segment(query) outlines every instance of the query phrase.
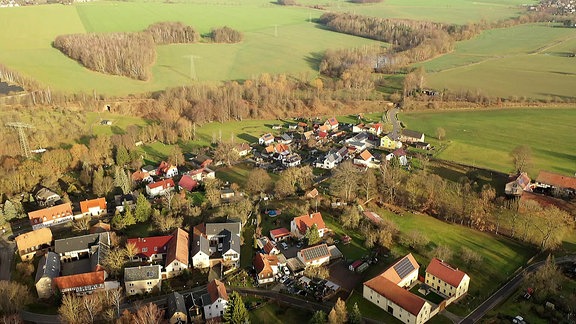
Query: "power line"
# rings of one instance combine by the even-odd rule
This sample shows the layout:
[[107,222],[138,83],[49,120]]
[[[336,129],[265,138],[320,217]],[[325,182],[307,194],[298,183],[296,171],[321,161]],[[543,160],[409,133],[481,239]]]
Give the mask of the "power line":
[[20,146],[23,154],[26,158],[30,158],[30,151],[28,141],[26,135],[24,131],[26,129],[30,129],[34,128],[33,126],[25,123],[19,122],[9,122],[4,125],[7,127],[15,128],[17,130],[19,138]]

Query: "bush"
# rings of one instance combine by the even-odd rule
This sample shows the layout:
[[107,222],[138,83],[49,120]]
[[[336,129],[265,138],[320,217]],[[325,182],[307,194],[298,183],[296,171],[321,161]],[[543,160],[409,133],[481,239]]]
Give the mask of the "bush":
[[243,37],[242,33],[226,26],[212,29],[210,36],[215,43],[237,43],[242,41]]
[[184,24],[180,22],[161,22],[150,25],[144,32],[151,34],[155,44],[163,44],[186,43],[194,43],[200,40],[200,34],[192,27]]

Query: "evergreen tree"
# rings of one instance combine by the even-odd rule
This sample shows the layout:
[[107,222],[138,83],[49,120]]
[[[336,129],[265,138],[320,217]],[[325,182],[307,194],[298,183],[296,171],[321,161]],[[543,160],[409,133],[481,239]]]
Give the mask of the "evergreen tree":
[[357,304],[358,303],[355,303],[349,315],[348,322],[350,324],[360,324],[363,322],[362,319],[362,315]]
[[8,200],[4,203],[4,217],[6,221],[9,221],[18,217],[18,211],[15,205],[12,201]]
[[136,221],[139,222],[146,222],[150,218],[152,211],[151,205],[150,203],[142,193],[140,193],[137,199],[135,212],[134,215]]
[[124,228],[125,226],[123,220],[122,214],[120,213],[118,209],[117,208],[111,222],[113,227],[118,230],[120,230]]
[[116,167],[115,171],[114,182],[114,186],[119,187],[122,191],[123,194],[128,194],[131,190],[131,181],[123,167]]
[[348,318],[345,302],[341,299],[339,297],[335,305],[329,314],[328,318],[328,322],[331,324],[342,324],[347,322]]
[[124,211],[125,213],[123,219],[124,226],[128,226],[133,225],[136,223],[136,219],[135,218],[131,207],[126,203],[124,205]]
[[119,145],[116,150],[115,161],[116,161],[116,165],[122,167],[126,165],[130,160],[130,158],[129,154],[127,150],[123,145]]
[[243,301],[241,297],[238,293],[234,291],[229,295],[229,299],[224,314],[224,322],[227,323],[236,324],[249,323],[249,317],[248,312]]
[[99,196],[103,196],[107,193],[105,192],[104,179],[104,171],[101,165],[93,174],[92,186],[92,190],[95,195]]
[[313,224],[312,227],[309,227],[306,232],[305,237],[308,241],[308,244],[311,245],[318,243],[321,239],[321,238],[319,234],[318,228],[316,224]]
[[325,312],[320,310],[321,311],[316,311],[313,316],[310,320],[309,323],[312,324],[323,324],[327,323],[327,316]]

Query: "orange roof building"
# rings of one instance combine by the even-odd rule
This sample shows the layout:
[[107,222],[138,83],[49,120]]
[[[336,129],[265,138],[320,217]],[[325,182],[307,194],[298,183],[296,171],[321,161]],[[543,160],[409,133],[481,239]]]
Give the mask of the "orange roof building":
[[536,181],[540,186],[545,187],[554,187],[564,189],[568,189],[572,191],[576,191],[576,177],[565,176],[560,174],[547,171],[541,171],[536,179]]
[[29,219],[33,229],[35,230],[40,228],[53,226],[59,224],[67,222],[73,219],[72,208],[71,203],[66,203],[54,206],[35,211],[28,213]]
[[34,231],[21,234],[15,238],[19,254],[22,260],[25,261],[33,259],[35,255],[41,251],[48,249],[52,244],[53,237],[52,232],[50,228],[41,228]]
[[107,209],[107,204],[105,198],[98,198],[89,200],[81,201],[80,203],[81,213],[84,215],[98,216],[103,214],[106,213]]
[[323,236],[327,230],[325,223],[320,212],[312,213],[308,215],[304,215],[294,218],[291,223],[291,231],[295,236],[299,238],[305,235],[307,230],[314,225],[316,225],[318,229],[320,237],[324,237]]
[[215,279],[208,283],[207,288],[208,293],[202,296],[202,300],[204,307],[204,316],[206,320],[214,318],[218,318],[222,317],[227,305],[228,297],[225,285],[217,279]]
[[166,263],[165,270],[168,277],[172,277],[178,275],[184,270],[188,268],[189,262],[189,248],[190,242],[189,237],[189,233],[179,228],[174,231],[172,238],[168,244],[168,250],[166,258]]
[[53,284],[59,291],[63,293],[67,293],[72,292],[78,294],[83,294],[88,293],[99,290],[103,290],[105,287],[104,283],[106,278],[106,274],[105,271],[97,271],[95,272],[91,272],[59,277],[53,279]]

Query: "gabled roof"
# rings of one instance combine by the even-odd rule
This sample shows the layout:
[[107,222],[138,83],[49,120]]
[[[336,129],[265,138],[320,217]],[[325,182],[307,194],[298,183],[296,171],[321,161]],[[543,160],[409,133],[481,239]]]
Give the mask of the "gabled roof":
[[327,257],[330,257],[330,253],[326,244],[321,244],[315,246],[303,249],[300,252],[304,261],[307,262]]
[[99,233],[108,232],[112,229],[111,228],[110,224],[99,221],[98,223],[90,227],[90,234],[94,234]]
[[105,278],[105,271],[97,271],[95,272],[91,272],[60,277],[54,278],[53,283],[59,290],[69,289],[102,284],[104,284]]
[[411,253],[405,256],[399,260],[378,276],[384,277],[389,280],[396,285],[400,282],[414,270],[418,271],[419,265],[414,258]]
[[174,314],[178,312],[187,315],[187,311],[185,301],[183,295],[177,292],[174,292],[170,294],[169,293],[167,301],[168,307],[168,317],[172,317]]
[[90,211],[88,210],[96,207],[98,207],[102,210],[106,210],[106,202],[105,198],[98,198],[94,199],[82,201],[80,203],[81,213],[86,213]]
[[144,180],[145,179],[150,177],[150,176],[149,172],[138,170],[133,173],[132,173],[131,177],[132,181],[136,181],[135,182]]
[[288,236],[291,234],[289,230],[285,228],[280,228],[276,229],[270,230],[270,235],[276,237],[281,237]]
[[168,244],[173,237],[172,235],[168,235],[164,236],[160,236],[141,238],[133,238],[127,240],[127,244],[131,243],[135,245],[137,249],[139,255],[145,256],[146,258],[150,258],[154,254],[160,254],[167,253],[168,248]]
[[191,191],[195,189],[198,185],[198,182],[190,177],[189,175],[183,175],[178,184],[181,187],[189,191]]
[[171,187],[175,187],[174,182],[172,179],[163,179],[165,180],[158,181],[147,185],[150,189],[154,189],[160,187],[161,187],[164,189],[170,188]]
[[148,266],[130,267],[124,269],[124,280],[125,282],[145,280],[149,279],[153,279],[160,280],[161,278],[161,265],[150,265]]
[[267,255],[259,253],[257,253],[254,258],[253,263],[257,274],[262,274],[273,275],[272,265],[273,266],[277,266],[278,264],[278,257],[275,255]]
[[295,222],[296,226],[300,232],[301,234],[305,234],[308,228],[314,226],[312,225],[316,224],[319,230],[322,229],[326,228],[324,221],[320,212],[316,212],[318,213],[313,213],[308,215],[304,215],[297,217],[295,217],[293,221]]
[[183,264],[189,264],[189,258],[188,254],[189,250],[189,233],[179,228],[174,231],[173,236],[168,245],[168,251],[166,259],[166,266],[176,260]]
[[264,245],[263,250],[268,254],[270,254],[271,251],[276,248],[276,246],[273,242],[273,241],[268,240],[268,242]]
[[50,228],[43,228],[18,235],[15,239],[19,252],[27,249],[45,244],[50,244],[53,239],[52,232]]
[[537,182],[542,183],[561,188],[570,189],[576,189],[576,177],[565,176],[560,174],[547,171],[540,171],[540,172],[536,180]]
[[426,272],[443,281],[454,287],[458,287],[466,275],[462,270],[456,269],[452,267],[448,264],[436,258],[433,258],[427,268]]
[[418,139],[422,137],[423,135],[423,133],[411,130],[405,129],[404,128],[401,132],[402,135],[406,137],[414,138],[418,138]]
[[268,141],[272,140],[272,141],[274,140],[274,136],[270,133],[265,133],[267,134],[262,135],[261,139],[264,141]]
[[41,187],[36,193],[35,196],[37,200],[60,199],[60,196],[56,193],[49,189],[45,187]]
[[372,154],[367,150],[363,150],[365,151],[361,152],[359,156],[363,159],[361,160],[368,161],[372,158],[374,158]]
[[396,285],[396,284],[380,275],[364,283],[364,285],[370,288],[407,311],[416,316],[420,313],[426,302],[425,300]]
[[312,199],[317,197],[319,194],[318,190],[315,188],[313,189],[306,194],[307,199],[308,198],[312,198]]
[[39,210],[28,213],[29,218],[32,224],[40,224],[44,222],[44,218],[45,216],[47,221],[57,219],[64,216],[72,216],[72,207],[70,203],[65,203],[63,204],[57,205]]
[[55,240],[54,245],[54,252],[61,254],[69,252],[89,249],[90,247],[99,243],[100,242],[110,245],[110,239],[109,232],[102,233],[98,233],[72,237],[70,238]]
[[52,279],[58,277],[60,273],[60,260],[59,255],[53,252],[49,252],[43,256],[40,260],[38,264],[37,271],[35,279],[35,284],[43,277],[48,277]]
[[224,254],[230,250],[240,253],[240,242],[241,222],[232,222],[230,223],[207,223],[205,226],[205,234],[209,237],[214,235],[223,236],[224,238],[222,241],[223,244],[222,251]]
[[228,300],[228,296],[227,294],[225,285],[223,283],[216,279],[215,279],[208,283],[207,288],[208,293],[210,297],[211,303],[214,303],[218,298],[222,298],[222,299],[227,301]]
[[405,156],[407,155],[404,149],[403,148],[399,148],[393,151],[393,155],[397,157]]
[[339,124],[336,118],[332,117],[333,118],[330,118],[325,122],[332,126],[335,126]]

